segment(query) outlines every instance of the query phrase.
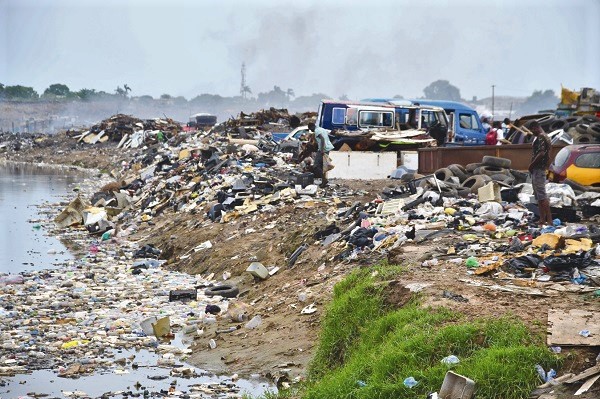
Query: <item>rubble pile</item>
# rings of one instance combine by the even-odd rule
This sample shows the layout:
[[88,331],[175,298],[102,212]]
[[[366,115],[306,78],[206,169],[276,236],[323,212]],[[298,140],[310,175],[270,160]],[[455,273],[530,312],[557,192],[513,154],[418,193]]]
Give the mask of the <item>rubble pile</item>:
[[163,119],[158,118],[154,119],[142,120],[128,115],[118,114],[104,120],[98,124],[94,125],[88,130],[84,131],[76,130],[71,130],[66,133],[72,137],[89,144],[94,144],[108,141],[119,142],[119,146],[136,148],[148,140],[160,141],[164,141],[166,136],[175,135],[183,129],[180,124],[169,118]]

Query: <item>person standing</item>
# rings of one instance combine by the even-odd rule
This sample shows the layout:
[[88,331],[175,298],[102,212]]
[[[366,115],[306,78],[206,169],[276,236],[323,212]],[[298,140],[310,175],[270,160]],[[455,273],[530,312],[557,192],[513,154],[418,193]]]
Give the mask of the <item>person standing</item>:
[[486,134],[490,131],[491,127],[491,125],[489,123],[489,119],[486,117],[484,117],[482,121],[482,127],[483,127]]
[[331,143],[329,137],[329,130],[320,127],[316,127],[314,123],[308,123],[308,129],[314,134],[317,145],[317,151],[314,164],[315,176],[321,178],[321,187],[326,187],[328,183],[327,176],[328,169],[325,164],[325,157],[328,157],[328,153],[335,148]]
[[532,160],[528,169],[530,173],[535,199],[537,200],[539,212],[539,223],[541,226],[546,225],[552,225],[552,216],[548,197],[546,193],[546,173],[550,163],[550,153],[551,143],[549,138],[542,129],[537,121],[532,121],[529,128],[535,137],[532,146]]

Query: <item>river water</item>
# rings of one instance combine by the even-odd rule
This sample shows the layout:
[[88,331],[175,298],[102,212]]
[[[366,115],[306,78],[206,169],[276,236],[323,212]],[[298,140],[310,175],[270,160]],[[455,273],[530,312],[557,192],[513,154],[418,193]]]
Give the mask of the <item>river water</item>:
[[[74,195],[73,191],[84,177],[69,170],[21,164],[0,163],[0,276],[35,270],[59,268],[74,257],[57,238],[48,235],[44,226],[48,217],[39,213],[40,205],[69,201]],[[66,392],[83,391],[90,397],[98,397],[110,391],[114,394],[106,397],[123,397],[122,392],[130,392],[135,396],[143,397],[143,392],[167,392],[174,382],[177,391],[190,393],[190,389],[201,384],[234,384],[237,392],[257,396],[269,390],[276,391],[272,384],[257,376],[247,379],[236,379],[234,383],[230,376],[219,376],[196,368],[197,378],[175,378],[169,376],[169,369],[157,367],[156,362],[159,355],[146,350],[115,350],[116,357],[127,357],[134,356],[140,368],[127,370],[126,374],[116,374],[109,372],[95,374],[74,379],[58,377],[54,370],[39,370],[32,373],[13,377],[0,377],[0,399],[31,397],[43,394],[53,397],[67,397]],[[187,346],[182,334],[178,334],[170,344],[182,348]],[[184,366],[190,366],[184,362],[179,363]]]

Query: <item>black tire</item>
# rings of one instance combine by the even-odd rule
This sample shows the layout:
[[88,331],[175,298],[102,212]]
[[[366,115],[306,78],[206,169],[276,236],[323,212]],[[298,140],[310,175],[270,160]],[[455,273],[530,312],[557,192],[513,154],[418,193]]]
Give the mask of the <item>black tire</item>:
[[471,194],[471,190],[468,188],[463,188],[465,187],[457,189],[457,193],[458,197],[465,198],[466,198]]
[[569,179],[565,179],[562,183],[568,185],[576,191],[585,192],[588,190],[588,187],[582,185],[574,181]]
[[486,175],[475,175],[465,180],[465,181],[462,185],[462,187],[470,189],[471,193],[477,193],[478,189],[491,181],[492,181],[490,177]]
[[596,141],[594,137],[590,134],[585,133],[587,134],[582,134],[575,139],[574,140],[574,144],[586,144],[595,143]]
[[556,119],[554,115],[548,115],[538,120],[538,122],[542,128],[543,129],[546,131],[550,131],[550,127],[553,122],[554,124],[555,119]]
[[480,163],[470,163],[472,164],[467,164],[465,168],[466,171],[471,173],[476,169],[483,165]]
[[239,290],[236,286],[228,284],[222,284],[224,285],[215,286],[207,288],[204,292],[207,297],[216,296],[218,295],[227,298],[234,298],[239,294]]
[[552,123],[549,128],[551,132],[552,131],[562,129],[566,131],[569,127],[570,125],[566,120],[562,119],[558,119],[553,122]]
[[506,158],[497,157],[491,156],[484,156],[482,159],[482,164],[486,166],[489,166],[503,168],[510,168],[511,166],[511,160]]
[[510,170],[510,174],[514,177],[515,181],[517,184],[521,183],[525,183],[527,179],[529,174],[527,172],[523,172],[516,170]]
[[586,115],[582,117],[583,122],[587,124],[591,124],[599,122],[599,119],[596,117],[592,115]]
[[460,182],[464,182],[467,178],[467,173],[465,169],[462,165],[458,164],[453,164],[448,166],[448,168],[454,175],[454,176],[458,177]]
[[478,174],[490,176],[497,174],[502,174],[507,175],[508,173],[508,169],[492,166],[485,166],[485,165],[477,169],[479,170]]
[[451,177],[455,176],[454,175],[452,171],[448,168],[441,168],[434,172],[437,179],[440,180],[445,181],[449,181]]
[[511,175],[502,173],[500,174],[495,174],[490,176],[493,181],[498,181],[505,182],[510,181],[514,182],[515,178]]
[[600,123],[594,123],[590,125],[589,125],[587,133],[588,133],[597,138],[600,137]]
[[568,122],[571,127],[573,127],[577,125],[582,122],[582,118],[578,116],[570,116],[572,117],[567,117],[565,120]]
[[577,133],[578,132],[582,134],[586,134],[589,127],[589,124],[585,123],[581,123],[576,126]]

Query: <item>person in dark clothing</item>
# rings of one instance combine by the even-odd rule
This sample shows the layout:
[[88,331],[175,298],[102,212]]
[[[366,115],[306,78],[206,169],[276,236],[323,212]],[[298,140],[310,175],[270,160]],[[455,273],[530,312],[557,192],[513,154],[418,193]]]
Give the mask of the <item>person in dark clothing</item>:
[[538,203],[539,213],[539,225],[552,225],[552,216],[548,198],[545,187],[546,181],[546,173],[550,163],[550,153],[551,143],[549,138],[541,128],[537,121],[533,121],[529,128],[535,137],[532,146],[532,160],[528,169],[531,175],[532,184],[535,197]]

